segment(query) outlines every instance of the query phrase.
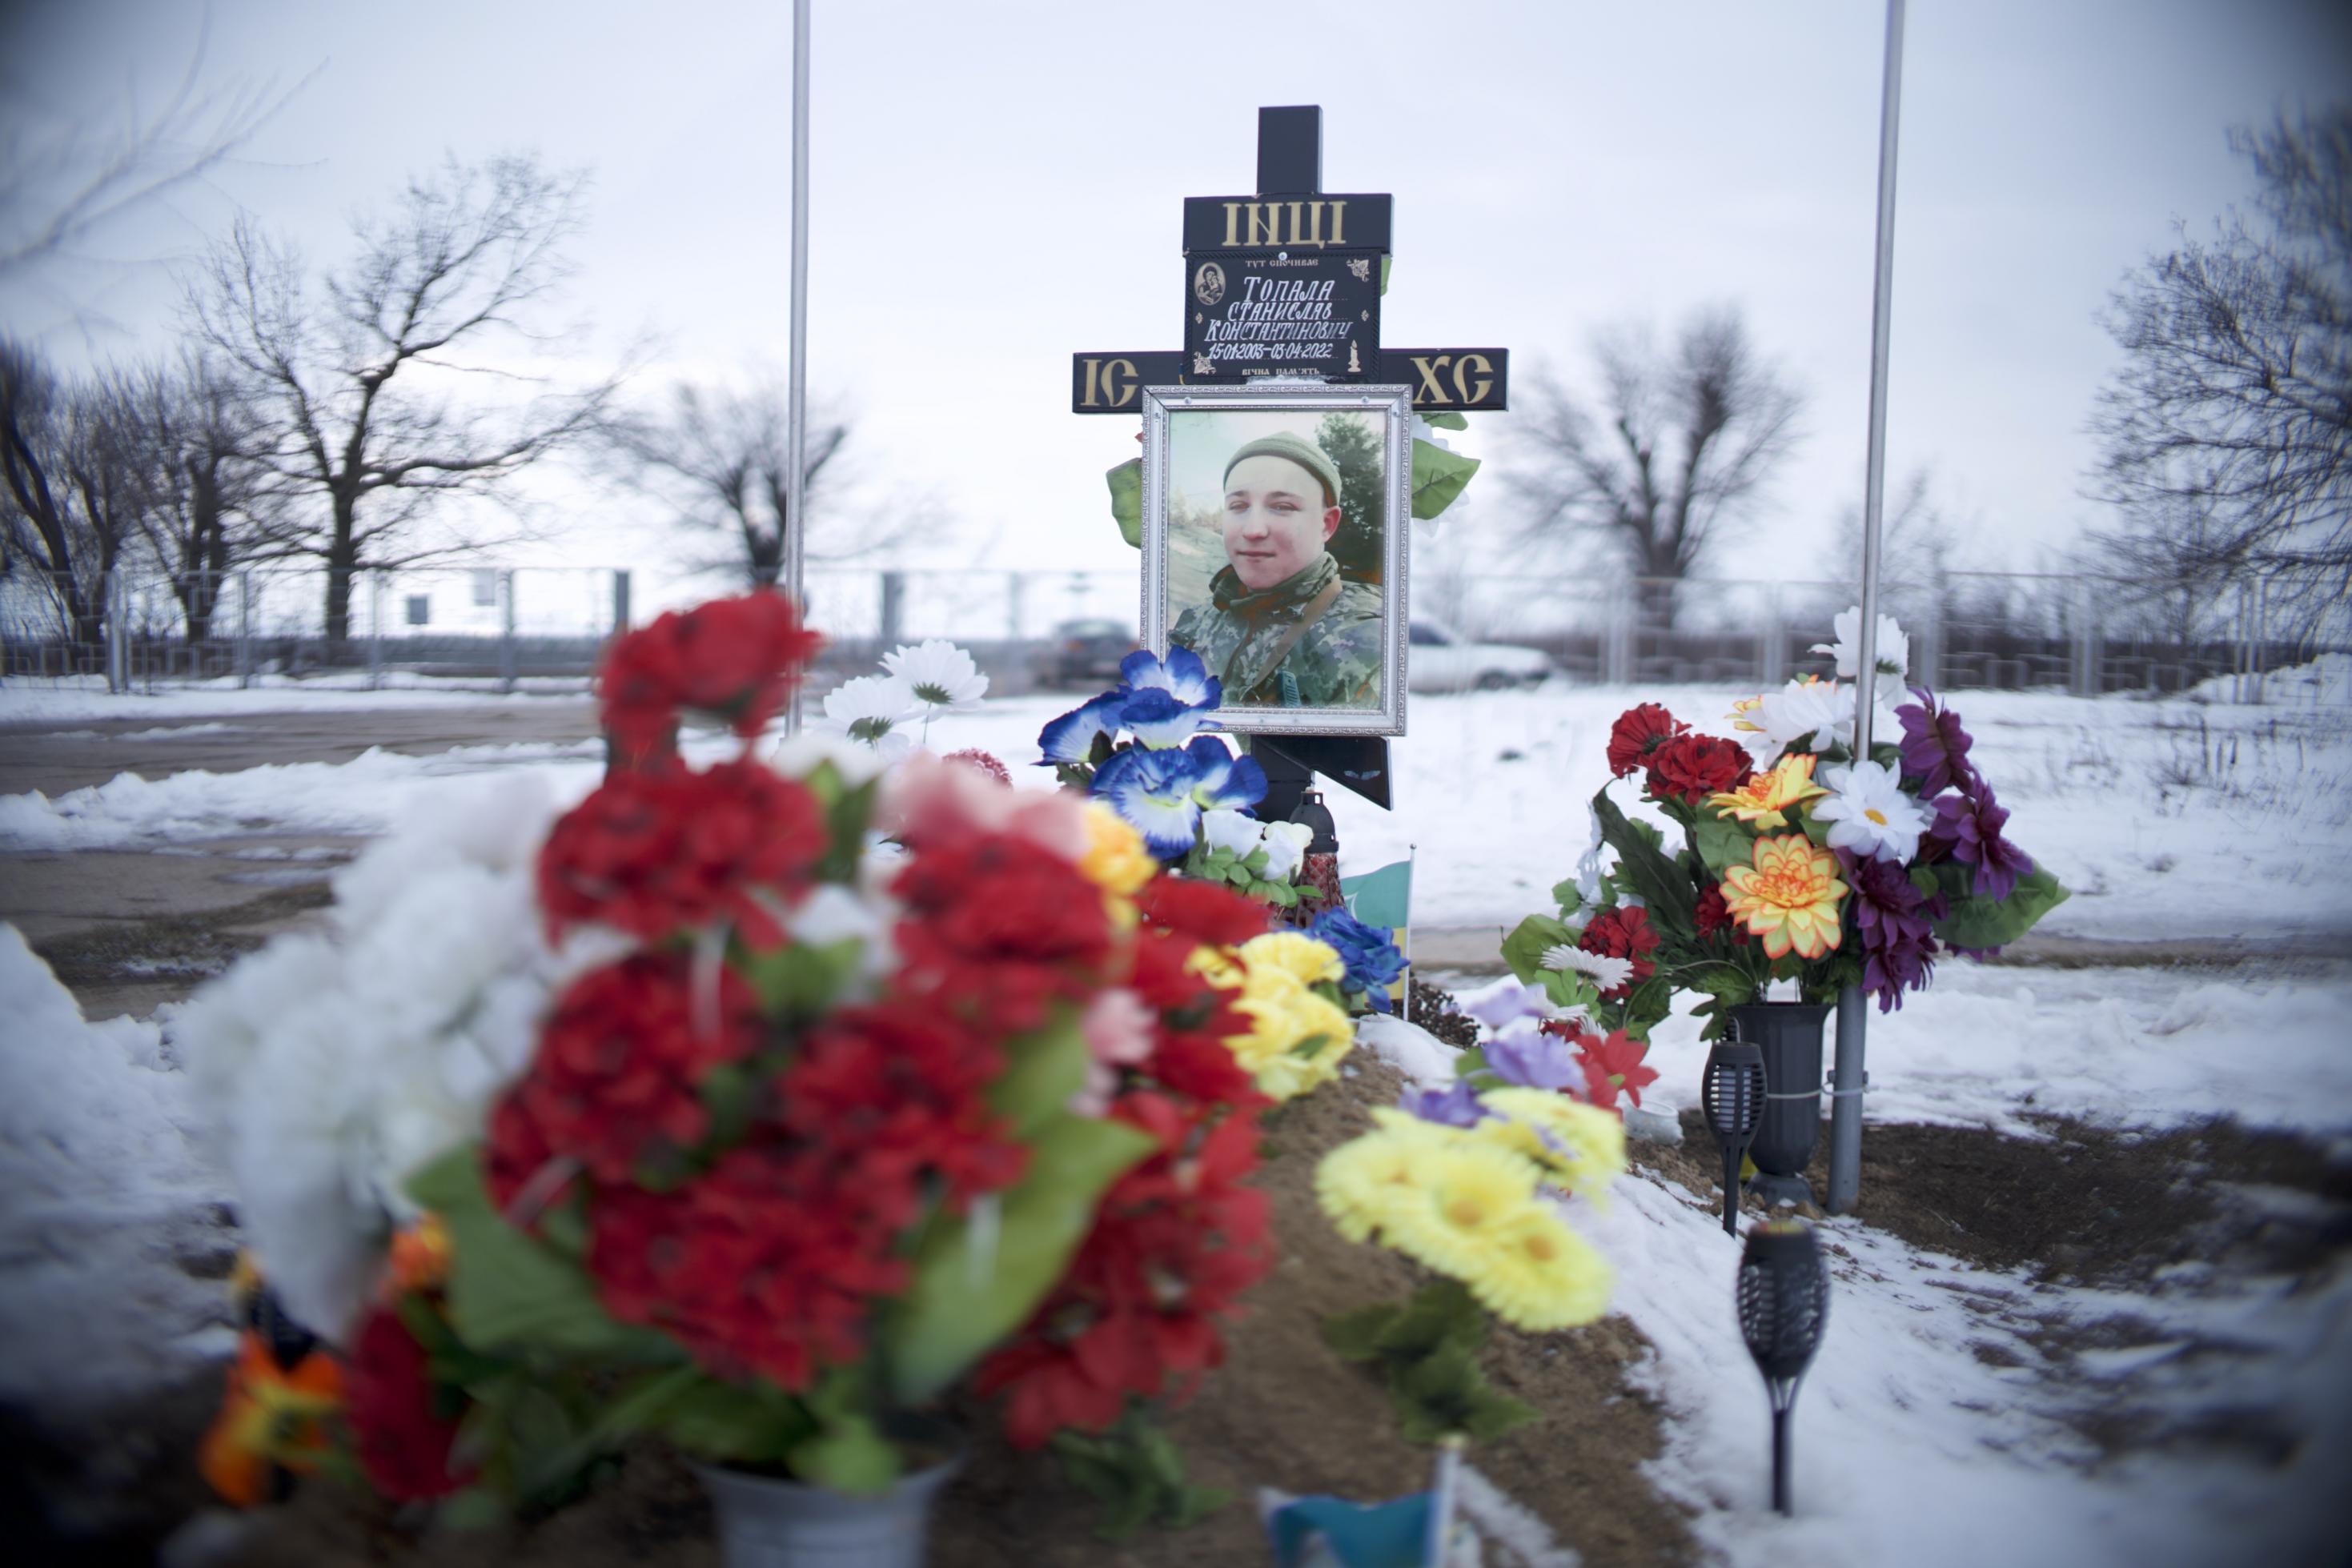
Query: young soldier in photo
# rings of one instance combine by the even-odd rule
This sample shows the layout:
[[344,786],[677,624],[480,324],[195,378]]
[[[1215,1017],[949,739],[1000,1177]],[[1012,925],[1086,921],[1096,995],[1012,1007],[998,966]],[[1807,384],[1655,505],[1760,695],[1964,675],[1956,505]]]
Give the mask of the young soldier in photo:
[[1229,457],[1223,479],[1223,537],[1229,562],[1210,581],[1210,604],[1187,607],[1170,633],[1171,643],[1192,649],[1223,683],[1225,706],[1334,707],[1376,706],[1381,699],[1382,596],[1380,588],[1344,579],[1327,548],[1341,523],[1339,470],[1316,444],[1284,433],[1244,443]]

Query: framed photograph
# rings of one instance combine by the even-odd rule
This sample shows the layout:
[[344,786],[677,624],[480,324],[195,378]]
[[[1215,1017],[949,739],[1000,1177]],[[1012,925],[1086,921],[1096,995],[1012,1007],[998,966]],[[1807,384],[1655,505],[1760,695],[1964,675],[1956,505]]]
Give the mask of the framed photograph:
[[1163,658],[1171,646],[1191,648],[1223,686],[1220,723],[1233,732],[1403,734],[1405,718],[1412,394],[1408,386],[1263,382],[1231,386],[1159,386],[1144,388],[1142,641]]

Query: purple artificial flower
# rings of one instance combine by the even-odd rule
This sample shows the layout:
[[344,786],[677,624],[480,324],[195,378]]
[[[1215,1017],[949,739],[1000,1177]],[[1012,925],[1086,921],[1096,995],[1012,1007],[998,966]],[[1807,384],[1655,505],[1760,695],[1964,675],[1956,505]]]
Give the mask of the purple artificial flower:
[[1932,691],[1923,685],[1910,688],[1920,703],[1901,705],[1895,710],[1905,735],[1899,747],[1904,772],[1920,779],[1919,797],[1924,800],[1955,786],[1966,790],[1979,777],[1967,757],[1973,743],[1956,713],[1939,705]]
[[1517,1031],[1485,1041],[1483,1048],[1486,1066],[1504,1082],[1516,1086],[1557,1091],[1584,1084],[1584,1071],[1566,1041],[1538,1030]]
[[1556,1010],[1544,989],[1507,978],[1498,981],[1484,994],[1463,1003],[1463,1011],[1477,1021],[1497,1031],[1519,1019],[1549,1019]]
[[2001,835],[2010,812],[1999,806],[1990,787],[1973,777],[1962,792],[1939,798],[1933,802],[1937,817],[1929,833],[1948,847],[1951,858],[1977,867],[1971,891],[1974,894],[2004,901],[2014,890],[2018,877],[2034,871],[2032,858]]
[[1927,988],[1939,946],[1928,924],[1948,911],[1943,894],[1924,895],[1898,864],[1872,858],[1860,859],[1841,849],[1837,853],[1865,960],[1863,989],[1877,998],[1882,1013],[1900,1009],[1904,990]]
[[1399,1101],[1400,1108],[1422,1120],[1465,1129],[1492,1114],[1481,1105],[1467,1081],[1457,1080],[1444,1090],[1408,1088]]

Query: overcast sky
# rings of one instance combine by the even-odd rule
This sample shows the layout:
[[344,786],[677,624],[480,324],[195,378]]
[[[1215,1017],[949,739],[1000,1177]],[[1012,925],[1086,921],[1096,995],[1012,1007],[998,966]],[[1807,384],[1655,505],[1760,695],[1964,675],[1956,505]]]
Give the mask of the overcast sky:
[[[1321,103],[1326,190],[1394,193],[1394,268],[1382,328],[1391,345],[1507,345],[1520,385],[1546,363],[1578,377],[1595,328],[1731,302],[1808,398],[1805,432],[1761,532],[1715,568],[1791,578],[1837,574],[1819,552],[1862,486],[1884,6],[1865,0],[1771,4],[1268,4],[1255,7],[817,1],[814,44],[811,387],[854,409],[866,495],[930,496],[961,522],[929,564],[1129,566],[1107,514],[1102,471],[1133,454],[1137,421],[1068,413],[1069,354],[1179,345],[1181,198],[1249,190],[1259,104]],[[74,362],[154,347],[172,331],[168,259],[194,250],[240,206],[331,260],[350,216],[438,160],[527,148],[596,179],[572,296],[600,355],[651,331],[661,350],[645,379],[735,377],[784,357],[790,174],[789,5],[530,3],[56,0],[11,7],[0,55],[14,112],[120,117],[131,89],[152,100],[184,69],[209,15],[208,79],[307,83],[212,186],[107,232],[70,266],[0,298],[9,329]],[[1905,65],[1889,436],[1891,473],[1931,466],[1943,501],[1971,521],[1972,565],[2027,567],[2095,514],[2080,492],[2094,453],[2083,426],[2116,353],[2095,317],[2127,267],[2248,193],[2224,129],[2352,89],[2352,47],[2336,6],[2277,0],[1915,0]],[[676,551],[642,504],[582,488],[562,559],[654,568]],[[1499,529],[1512,416],[1484,414],[1454,444],[1492,461],[1459,516],[1465,540]]]

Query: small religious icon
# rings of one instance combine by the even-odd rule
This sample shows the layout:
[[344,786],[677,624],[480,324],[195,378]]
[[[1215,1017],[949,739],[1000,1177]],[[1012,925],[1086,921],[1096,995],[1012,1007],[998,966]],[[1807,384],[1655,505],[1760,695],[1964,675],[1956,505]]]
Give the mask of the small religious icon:
[[1347,369],[1349,373],[1360,373],[1361,368],[1358,344],[1351,340],[1349,347],[1349,356]]
[[1369,258],[1350,258],[1348,263],[1350,272],[1358,281],[1369,281],[1370,263]]
[[1193,292],[1203,307],[1214,308],[1223,298],[1226,287],[1225,277],[1222,266],[1213,261],[1203,263],[1196,272]]
[[1193,357],[1192,375],[1204,375],[1213,374],[1213,366],[1209,357],[1195,353]]

